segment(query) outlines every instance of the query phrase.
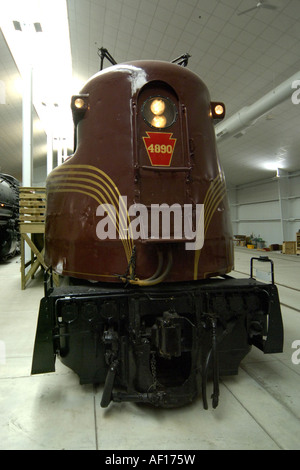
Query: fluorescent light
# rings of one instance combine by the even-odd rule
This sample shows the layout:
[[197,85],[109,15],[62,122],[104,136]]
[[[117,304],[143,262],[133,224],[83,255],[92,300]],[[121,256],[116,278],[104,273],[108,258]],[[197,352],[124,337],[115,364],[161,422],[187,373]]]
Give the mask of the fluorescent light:
[[263,164],[263,168],[269,170],[274,170],[274,171],[278,169],[278,162],[276,161],[277,162],[271,161],[267,161],[269,162],[264,162]]
[[262,163],[262,166],[264,169],[276,171],[279,169],[277,168],[282,168],[284,165],[284,159],[280,159],[276,158],[278,159],[271,161],[266,161]]
[[36,32],[42,32],[42,28],[40,23],[39,22],[35,22],[37,23],[34,23],[34,27]]
[[21,23],[18,21],[13,21],[13,24],[16,31],[22,31]]

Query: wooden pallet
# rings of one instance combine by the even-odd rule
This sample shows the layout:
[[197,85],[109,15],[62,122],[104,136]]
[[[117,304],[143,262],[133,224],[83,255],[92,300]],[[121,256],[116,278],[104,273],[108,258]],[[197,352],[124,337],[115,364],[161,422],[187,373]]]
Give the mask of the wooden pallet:
[[44,224],[45,220],[46,202],[46,195],[45,188],[33,187],[21,187],[19,190],[20,203],[19,201],[20,209],[20,224],[31,223]]
[[[34,276],[39,267],[46,269],[48,268],[44,260],[44,247],[41,249],[36,246],[35,237],[36,234],[45,234],[45,228],[46,198],[46,192],[45,188],[39,187],[21,187],[19,195],[20,196],[19,203],[19,224],[21,240],[21,288],[24,290],[28,281],[34,278]],[[31,253],[31,261],[25,263],[25,242],[30,247]],[[54,278],[56,286],[58,283],[58,275]],[[26,271],[26,270],[30,264],[30,268],[26,274]]]

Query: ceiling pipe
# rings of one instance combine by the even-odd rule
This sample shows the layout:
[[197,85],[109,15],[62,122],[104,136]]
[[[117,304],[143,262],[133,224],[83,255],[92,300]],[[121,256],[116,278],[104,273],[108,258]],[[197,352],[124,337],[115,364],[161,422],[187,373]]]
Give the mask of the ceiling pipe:
[[245,129],[254,124],[256,120],[287,99],[292,99],[293,93],[297,93],[292,90],[300,86],[300,70],[298,72],[261,98],[253,104],[247,107],[245,107],[227,119],[215,126],[216,141],[222,141],[226,138],[237,134],[244,131]]

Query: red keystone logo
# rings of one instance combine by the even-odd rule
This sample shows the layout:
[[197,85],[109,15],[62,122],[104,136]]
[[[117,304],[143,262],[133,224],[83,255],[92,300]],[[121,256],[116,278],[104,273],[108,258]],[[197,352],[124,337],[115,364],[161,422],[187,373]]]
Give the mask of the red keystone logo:
[[172,133],[150,132],[146,132],[148,137],[142,137],[152,166],[170,166],[176,142],[177,139],[171,138],[173,134]]

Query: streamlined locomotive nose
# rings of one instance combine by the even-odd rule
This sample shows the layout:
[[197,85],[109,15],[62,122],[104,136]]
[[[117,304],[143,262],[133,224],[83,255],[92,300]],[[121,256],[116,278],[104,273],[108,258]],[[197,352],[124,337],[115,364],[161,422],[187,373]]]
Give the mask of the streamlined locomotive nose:
[[[205,84],[193,73],[177,65],[162,62],[144,61],[116,65],[97,74],[91,78],[80,93],[72,98],[71,104],[76,132],[76,148],[73,156],[50,174],[47,181],[46,258],[48,264],[60,274],[83,279],[118,283],[123,281],[134,283],[138,280],[144,282],[155,275],[161,281],[175,282],[196,280],[230,272],[233,265],[232,237],[225,183],[215,144],[214,123],[224,117],[225,109],[224,104],[212,102]],[[160,272],[156,274],[162,257],[164,262]],[[167,269],[171,257],[172,267]]]

